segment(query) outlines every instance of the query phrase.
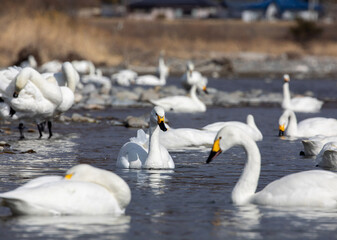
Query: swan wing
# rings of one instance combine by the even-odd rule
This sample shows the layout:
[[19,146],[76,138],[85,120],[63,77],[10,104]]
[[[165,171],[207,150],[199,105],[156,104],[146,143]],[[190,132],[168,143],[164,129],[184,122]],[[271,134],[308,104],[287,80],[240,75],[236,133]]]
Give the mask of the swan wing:
[[57,178],[53,179],[56,181],[49,179],[43,183],[39,183],[27,184],[30,186],[21,187],[6,193],[0,194],[0,196],[3,200],[5,205],[11,208],[12,212],[15,214],[43,215],[59,214],[84,215],[113,214],[122,214],[124,210],[121,210],[113,194],[100,185],[89,182],[81,182],[73,181]]
[[280,206],[292,206],[333,207],[337,207],[337,174],[328,171],[318,170],[313,170],[311,171],[307,171],[291,174],[281,178],[267,185],[264,189],[253,196],[252,201],[254,203],[265,205]]
[[330,136],[337,135],[337,120],[332,118],[328,118],[316,117],[317,118],[312,118],[306,119],[298,123],[298,134],[299,136],[308,137],[317,135],[321,135]]
[[142,146],[141,145],[134,142],[126,142],[122,147],[119,152],[117,159],[117,167],[122,168],[134,168],[138,169],[141,168],[147,157],[148,153],[146,149]]
[[323,101],[321,101],[315,98],[311,97],[296,97],[291,99],[290,106],[293,111],[300,112],[316,112],[320,110],[323,104]]

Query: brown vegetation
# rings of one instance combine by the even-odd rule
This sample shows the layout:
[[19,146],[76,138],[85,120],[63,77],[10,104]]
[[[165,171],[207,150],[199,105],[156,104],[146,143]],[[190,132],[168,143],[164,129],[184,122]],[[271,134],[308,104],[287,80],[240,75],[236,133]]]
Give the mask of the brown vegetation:
[[151,22],[122,19],[99,18],[85,19],[77,19],[55,10],[45,9],[39,11],[28,8],[20,8],[16,7],[14,11],[10,11],[0,16],[0,66],[8,66],[17,60],[18,54],[22,49],[29,47],[38,51],[42,62],[57,59],[65,61],[75,57],[93,60],[97,64],[103,63],[109,65],[116,65],[124,63],[139,65],[155,64],[160,51],[165,50],[167,58],[196,59],[213,57],[242,52],[259,52],[277,55],[285,53],[292,55],[312,54],[337,56],[337,38],[336,25],[320,24],[321,34],[306,42],[305,46],[295,40],[292,36],[290,30],[296,23],[290,22],[266,23],[268,22],[244,23],[239,21],[219,20],[187,20],[167,21],[163,20]]

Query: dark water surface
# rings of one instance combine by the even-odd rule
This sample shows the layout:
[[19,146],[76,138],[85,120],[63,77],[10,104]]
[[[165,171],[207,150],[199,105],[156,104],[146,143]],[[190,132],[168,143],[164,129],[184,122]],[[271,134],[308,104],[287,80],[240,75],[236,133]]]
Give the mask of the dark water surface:
[[[241,173],[246,155],[241,148],[234,148],[221,155],[210,164],[205,164],[209,151],[196,151],[170,152],[176,164],[175,170],[126,170],[116,169],[115,164],[120,147],[131,137],[136,135],[137,130],[111,125],[107,119],[111,116],[122,119],[129,115],[138,116],[149,112],[152,108],[114,108],[103,111],[90,111],[91,116],[102,119],[100,123],[72,123],[66,124],[55,122],[54,127],[55,136],[49,140],[45,138],[37,140],[38,133],[26,133],[26,140],[19,141],[16,126],[11,124],[12,134],[0,133],[1,140],[7,141],[11,146],[13,154],[5,153],[0,155],[0,192],[11,190],[36,177],[53,174],[62,175],[70,167],[79,163],[87,163],[94,166],[114,171],[128,183],[132,192],[132,200],[126,211],[125,217],[96,216],[11,217],[8,209],[0,206],[0,239],[182,239],[335,239],[337,232],[337,209],[297,209],[261,207],[256,205],[236,206],[230,202],[230,194]],[[166,114],[171,127],[190,127],[197,128],[216,121],[227,121],[232,120],[245,121],[247,114],[251,113],[264,136],[264,140],[258,143],[262,157],[262,164],[258,190],[279,177],[295,172],[316,169],[314,159],[298,156],[303,144],[298,140],[283,140],[278,137],[278,119],[282,112],[280,108],[229,108],[209,107],[206,113],[190,114]],[[337,117],[337,108],[329,107],[316,114],[297,114],[298,121],[314,116]],[[21,153],[32,149],[37,153]]]

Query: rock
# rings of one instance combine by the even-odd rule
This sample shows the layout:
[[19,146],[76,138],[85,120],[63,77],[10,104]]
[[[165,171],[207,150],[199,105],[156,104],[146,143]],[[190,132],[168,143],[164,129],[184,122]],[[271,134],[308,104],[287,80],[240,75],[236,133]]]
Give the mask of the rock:
[[146,121],[144,117],[138,117],[128,116],[124,121],[124,123],[126,127],[135,128],[145,128],[149,127],[149,125],[147,121]]
[[98,121],[92,118],[83,116],[77,113],[74,113],[71,118],[73,120],[71,121],[78,122],[83,122],[94,123]]

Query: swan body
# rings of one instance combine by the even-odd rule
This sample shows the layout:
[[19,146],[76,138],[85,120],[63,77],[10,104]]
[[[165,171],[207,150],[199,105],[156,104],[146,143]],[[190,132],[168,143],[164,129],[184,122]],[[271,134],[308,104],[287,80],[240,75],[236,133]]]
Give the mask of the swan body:
[[292,137],[311,137],[317,135],[332,136],[337,135],[337,120],[333,118],[327,118],[321,117],[309,118],[297,123],[297,119],[295,113],[290,110],[285,110],[283,114],[279,117],[279,135],[283,135],[285,131],[287,136]]
[[291,110],[295,112],[318,112],[321,108],[323,104],[323,102],[315,98],[309,97],[296,97],[291,99],[290,94],[289,86],[289,82],[290,80],[289,75],[285,74],[284,77],[283,91],[283,95],[282,108]]
[[112,86],[111,85],[111,79],[103,75],[100,69],[96,69],[95,74],[87,75],[83,75],[81,78],[81,82],[85,85],[91,83],[95,85],[100,88],[101,88],[101,93],[105,94],[109,94],[110,91]]
[[156,100],[150,100],[151,103],[157,106],[161,106],[165,111],[182,112],[192,113],[195,112],[205,112],[206,110],[206,105],[198,98],[196,93],[197,89],[207,92],[206,88],[207,82],[204,80],[200,80],[199,82],[193,83],[190,92],[189,96],[172,96],[163,98]]
[[194,70],[195,68],[195,67],[193,63],[194,62],[188,61],[186,65],[186,70],[187,70],[185,74],[181,77],[183,87],[184,86],[189,86],[197,83],[201,81],[207,82],[208,80],[199,72]]
[[[174,169],[175,165],[172,158],[165,147],[160,144],[159,135],[160,128],[163,132],[167,130],[164,123],[165,113],[161,107],[155,106],[151,112],[150,119],[150,126],[149,130],[150,134],[148,148],[144,142],[140,143],[135,141],[124,144],[120,150],[117,159],[117,167],[122,168],[131,168],[160,169]],[[144,136],[145,133],[138,133]]]
[[222,128],[229,125],[238,127],[239,128],[246,132],[254,141],[261,141],[263,140],[263,136],[261,132],[256,125],[255,122],[253,115],[249,114],[246,119],[246,124],[238,121],[218,122],[204,126],[202,129],[204,130],[213,131],[217,132]]
[[307,156],[314,156],[318,155],[324,145],[329,142],[337,141],[337,136],[329,136],[329,137],[321,135],[316,135],[318,136],[311,137],[308,139],[301,140],[304,148],[304,155]]
[[86,60],[75,60],[71,62],[76,71],[81,75],[94,75],[95,73],[95,64],[94,66],[93,62]]
[[1,193],[0,198],[2,198],[2,204],[9,207],[14,214],[23,215],[103,215],[108,214],[119,215],[124,213],[126,207],[131,200],[131,192],[126,182],[121,178],[112,172],[105,170],[96,168],[86,164],[80,164],[68,170],[65,177],[57,176],[47,176],[34,179],[12,191]]
[[39,67],[39,72],[44,73],[56,73],[61,71],[62,67],[62,63],[60,61],[56,60],[52,60],[52,61],[47,62],[43,64]]
[[130,85],[135,83],[135,79],[136,79],[138,75],[135,71],[127,69],[123,70],[122,70],[115,74],[111,75],[111,79],[115,81],[118,85],[125,86],[130,86]]
[[158,66],[159,78],[156,76],[152,75],[148,75],[138,76],[135,80],[135,84],[140,85],[158,86],[162,86],[166,85],[166,79],[168,75],[169,71],[169,68],[166,66],[162,57],[160,57]]
[[230,126],[221,129],[218,133],[216,137],[210,154],[207,163],[211,161],[222,152],[226,151],[234,146],[242,146],[247,154],[247,158],[245,166],[241,176],[233,189],[231,197],[234,204],[240,205],[252,203],[262,205],[282,207],[320,207],[337,208],[337,174],[328,171],[320,170],[314,170],[301,172],[288,175],[270,183],[263,189],[256,193],[260,173],[261,161],[260,153],[255,141],[245,134],[241,129]]
[[334,142],[329,142],[324,145],[321,150],[317,156],[316,161],[318,162],[318,166],[323,167],[336,169],[337,167],[337,141],[332,141]]

